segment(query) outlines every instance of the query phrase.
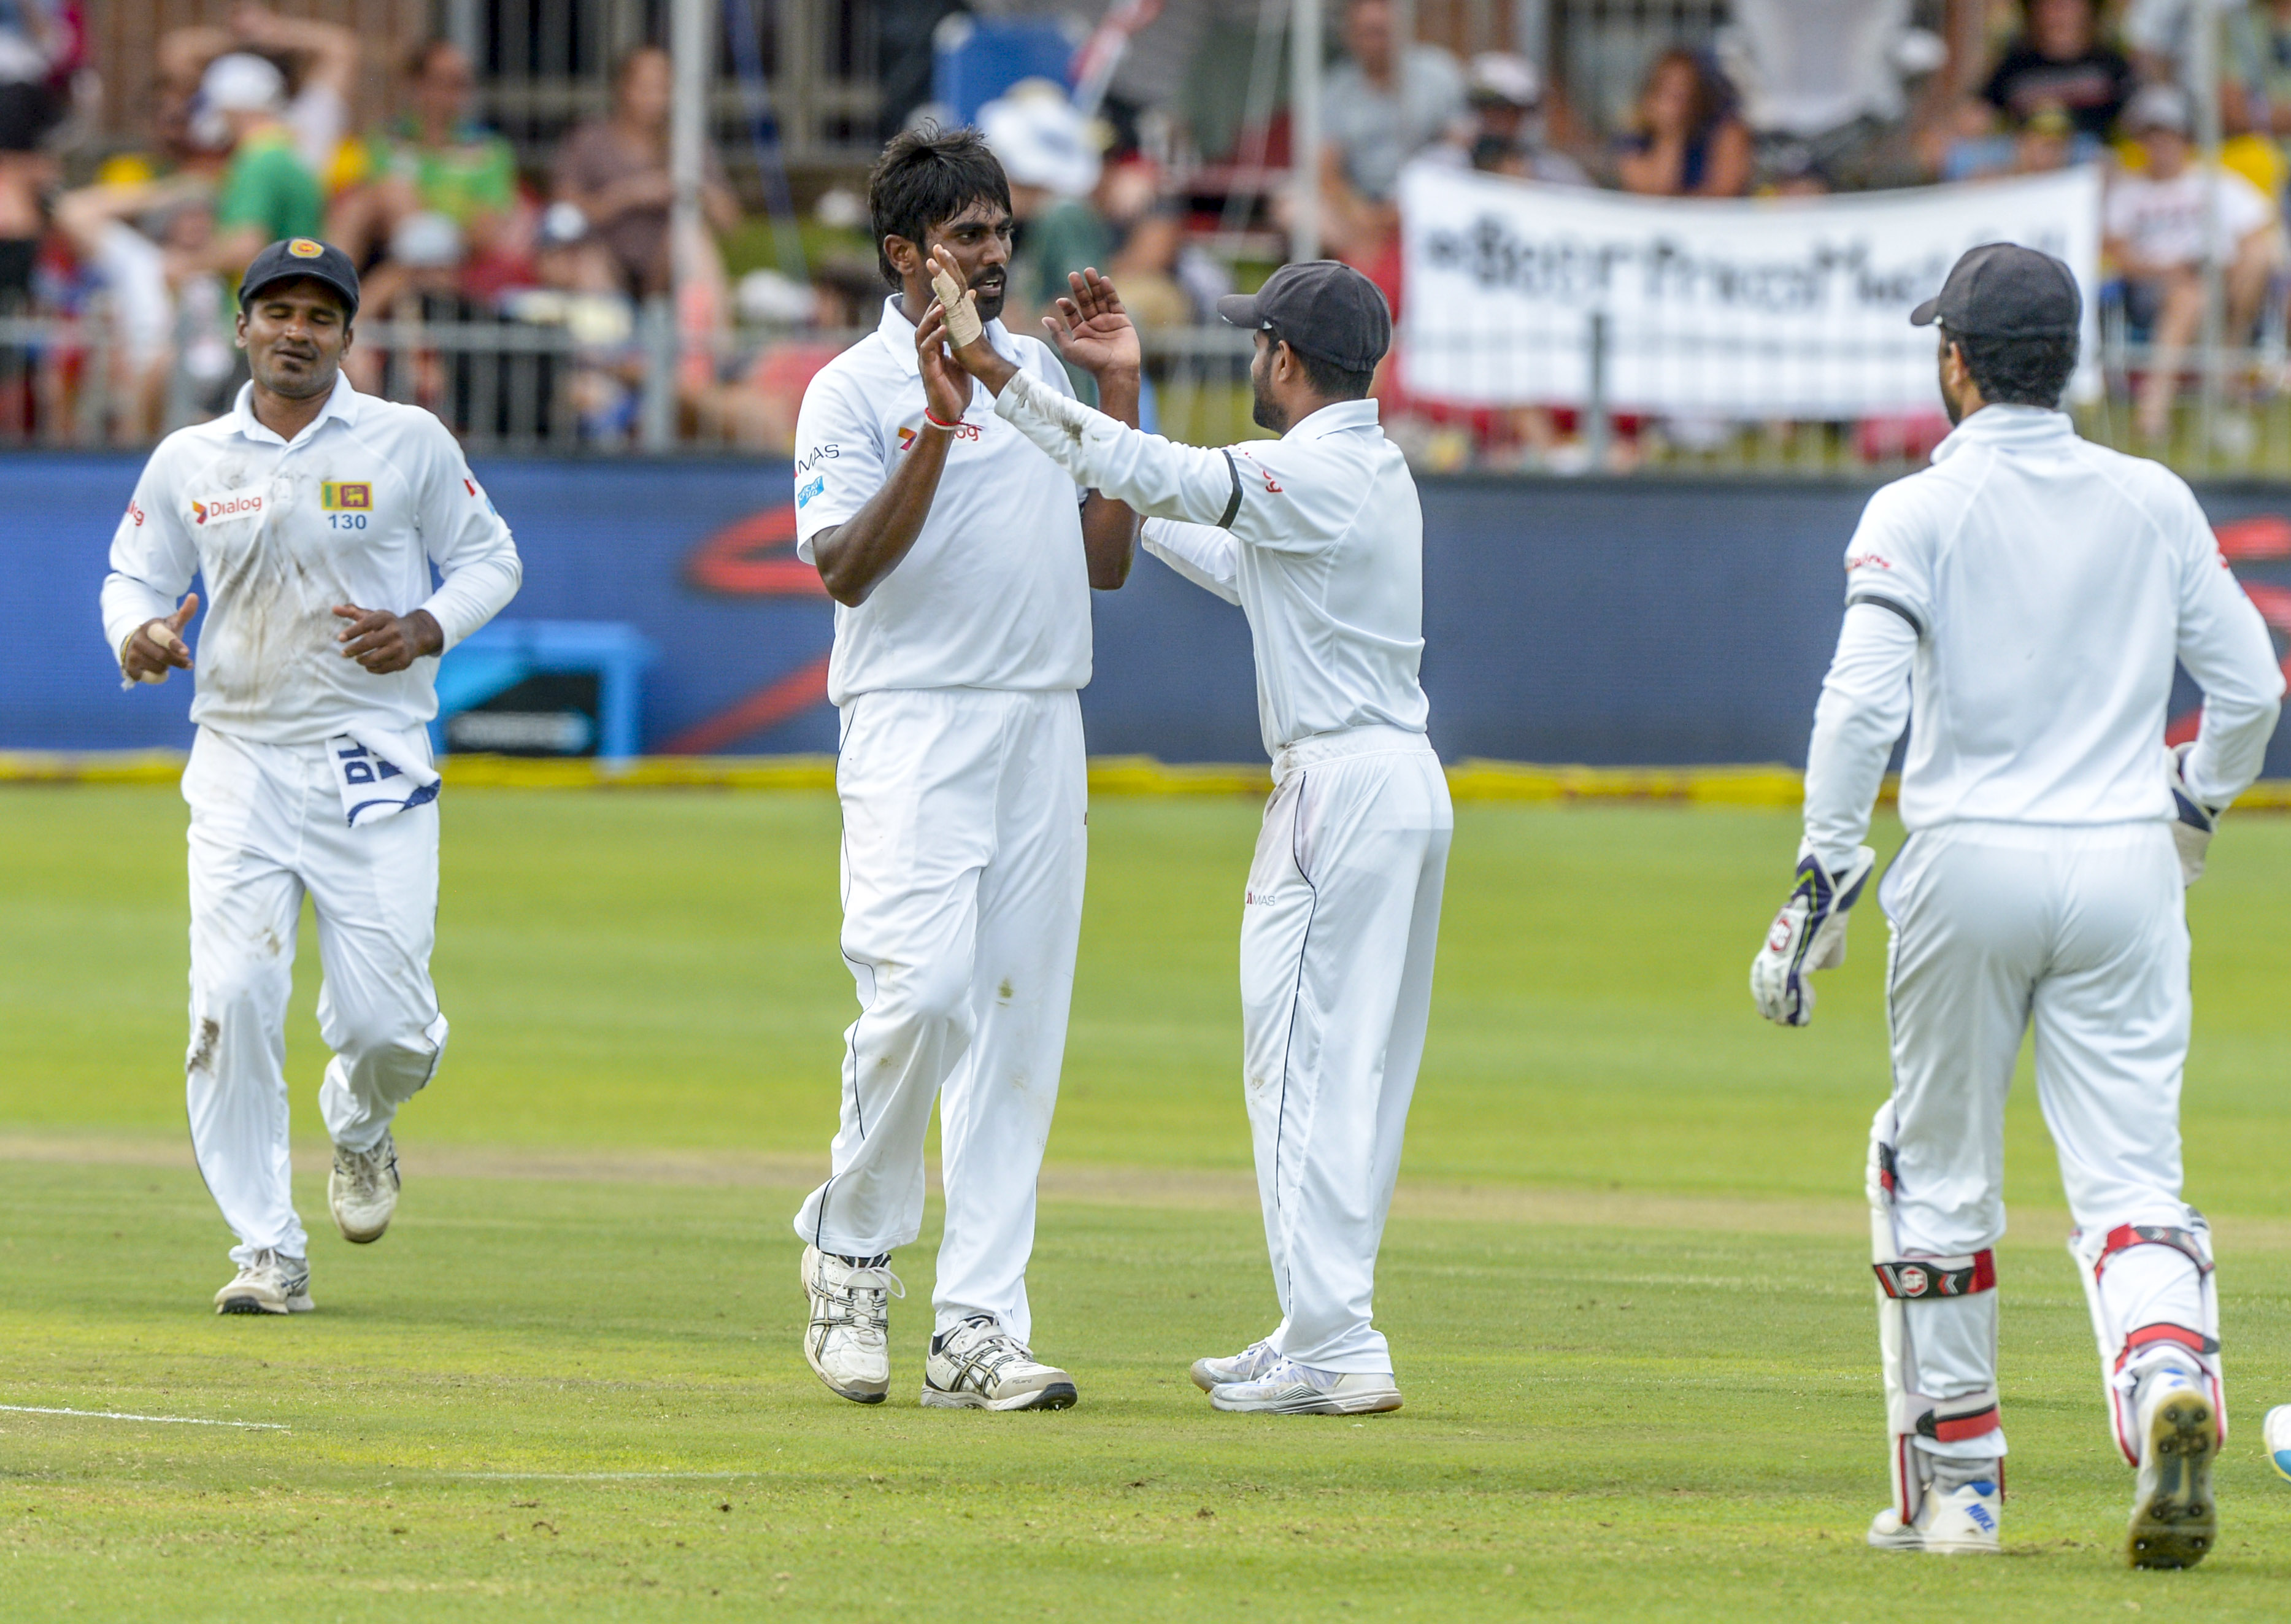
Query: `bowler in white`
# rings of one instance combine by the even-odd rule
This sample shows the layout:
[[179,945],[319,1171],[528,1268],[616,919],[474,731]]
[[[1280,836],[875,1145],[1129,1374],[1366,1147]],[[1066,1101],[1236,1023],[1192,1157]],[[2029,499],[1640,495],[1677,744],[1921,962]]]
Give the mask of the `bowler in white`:
[[[236,329],[253,375],[224,417],[171,434],[152,454],[115,535],[100,602],[107,639],[130,687],[194,670],[196,736],[182,786],[189,809],[190,989],[187,1102],[197,1163],[236,1239],[237,1275],[215,1295],[217,1312],[286,1314],[312,1308],[306,1234],[293,1202],[284,1033],[299,915],[306,895],[315,905],[324,977],[317,1014],[329,1050],[318,1105],[334,1151],[328,1205],[347,1241],[374,1242],[390,1224],[399,1190],[391,1128],[398,1109],[434,1076],[448,1034],[429,974],[438,901],[438,779],[428,744],[437,657],[495,615],[519,587],[520,564],[510,531],[472,477],[451,433],[427,411],[358,394],[340,374],[358,304],[356,272],[338,248],[298,237],[271,245],[245,273]],[[210,602],[194,657],[183,633],[200,607],[193,576],[204,578]]]
[[[829,694],[841,713],[837,782],[843,813],[841,953],[856,981],[861,1012],[845,1033],[840,1111],[829,1174],[795,1217],[810,1314],[803,1351],[825,1386],[854,1403],[880,1403],[888,1394],[890,1254],[917,1239],[924,1210],[926,1133],[935,1102],[940,1115],[945,1210],[920,1402],[928,1407],[1063,1410],[1078,1395],[1070,1374],[1033,1356],[1026,1271],[1034,1238],[1035,1187],[1058,1089],[1083,895],[1087,776],[1078,691],[1091,677],[1090,590],[1120,586],[1133,557],[1137,522],[1127,508],[1077,486],[1000,417],[936,343],[919,347],[917,326],[930,303],[926,256],[936,247],[954,255],[999,308],[1010,256],[1012,218],[1007,178],[977,132],[924,126],[891,141],[870,178],[870,209],[889,294],[878,329],[815,376],[800,408],[795,478],[799,546],[838,603]],[[1135,343],[1078,354],[1109,410],[1135,419],[1139,377]],[[1041,341],[1006,333],[991,327],[996,350],[1054,391],[1070,388],[1057,359]]]
[[[1813,972],[1843,959],[1845,921],[1874,864],[1865,837],[1888,754],[1909,725],[1899,810],[1909,837],[1878,889],[1892,930],[1887,980],[1893,1090],[1873,1123],[1866,1174],[1894,1497],[1867,1535],[1881,1549],[1982,1554],[1999,1548],[2005,1436],[1996,1365],[2005,1105],[2024,1035],[2034,1026],[2035,1081],[2075,1226],[2067,1241],[2094,1323],[2113,1441],[2138,1473],[2125,1552],[2134,1567],[2193,1566],[2217,1540],[2211,1466],[2224,1434],[2218,1316],[2208,1226],[2183,1197],[2180,1101],[2192,1014],[2184,888],[2199,876],[2216,817],[2259,772],[2285,684],[2263,620],[2231,575],[2192,492],[2166,468],[2086,442],[2057,406],[2077,363],[2081,297],[2065,265],[2030,248],[1992,244],[1968,252],[1911,320],[1940,326],[1940,388],[1954,426],[1926,468],[1876,493],[1845,551],[1845,620],[1814,717],[1796,887],[1753,961],[1751,989],[1763,1014],[1788,1026],[1811,1019]],[[2205,691],[2197,737],[2171,750],[2163,741],[2176,662]]]
[[[1220,301],[1224,318],[1255,332],[1255,420],[1282,437],[1216,450],[1179,446],[1090,410],[985,342],[968,342],[958,264],[945,260],[944,307],[927,318],[925,340],[946,333],[961,364],[996,394],[995,412],[1070,476],[1148,515],[1144,543],[1183,575],[1245,611],[1254,642],[1260,720],[1274,781],[1245,892],[1241,946],[1244,1083],[1280,1323],[1238,1355],[1198,1361],[1192,1374],[1218,1410],[1357,1415],[1401,1406],[1388,1342],[1372,1321],[1375,1266],[1427,1033],[1436,938],[1453,819],[1444,774],[1427,736],[1428,704],[1420,685],[1422,519],[1405,457],[1384,435],[1368,387],[1392,334],[1389,312],[1373,283],[1334,261],[1286,265],[1257,294]],[[1088,271],[1049,325],[1069,355],[1129,327],[1112,284]]]

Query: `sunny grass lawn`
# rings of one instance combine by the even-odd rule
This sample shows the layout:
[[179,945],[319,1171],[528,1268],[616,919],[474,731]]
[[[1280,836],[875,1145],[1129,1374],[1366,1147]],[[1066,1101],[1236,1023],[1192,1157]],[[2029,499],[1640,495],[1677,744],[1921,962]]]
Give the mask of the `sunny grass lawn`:
[[[1464,1618],[1897,1620],[1904,1607],[1998,1620],[2123,1617],[2132,1603],[2208,1618],[2280,1618],[2291,1578],[2291,1492],[2257,1459],[2257,1412],[2291,1390],[2291,1242],[2285,1202],[2284,898],[2291,894],[2291,820],[2232,821],[2196,902],[2199,1017],[2190,1091],[2191,1194],[2222,1216],[2232,1409],[2222,1550],[2194,1575],[2129,1575],[2115,1566],[2129,1482],[2103,1437],[2089,1330],[2056,1230],[2057,1190],[2028,1090],[2014,1103],[2013,1182],[2028,1219],[2006,1246],[2005,1395],[2014,1447],[2006,1561],[1961,1564],[1877,1557],[1857,1537],[1885,1491],[1866,1255],[1850,1226],[1869,1112],[1885,1086],[1874,918],[1807,1033],[1776,1033],[1748,1013],[1742,973],[1796,848],[1788,815],[1643,808],[1466,808],[1461,814],[1432,1047],[1412,1127],[1407,1178],[1710,1198],[1699,1230],[1396,1221],[1379,1298],[1410,1404],[1363,1424],[1214,1417],[1183,1378],[1191,1357],[1245,1343],[1269,1318],[1260,1240],[1249,1210],[1050,1204],[1033,1278],[1042,1351],[1074,1369],[1084,1398],[1065,1415],[992,1417],[840,1404],[800,1364],[790,1189],[422,1177],[422,1143],[613,1151],[679,1146],[817,1154],[831,1126],[836,1036],[852,1005],[834,950],[834,809],[818,795],[449,793],[440,984],[456,1030],[445,1073],[401,1121],[414,1176],[401,1221],[376,1249],[314,1237],[318,1314],[250,1323],[205,1314],[228,1241],[189,1170],[0,1161],[0,1403],[279,1423],[286,1434],[0,1412],[0,1612],[10,1617],[830,1617]],[[180,1132],[183,929],[180,802],[160,791],[1,791],[0,1135],[112,1134],[130,1149]],[[1090,904],[1056,1160],[1242,1171],[1232,939],[1255,810],[1245,803],[1102,800],[1094,809]],[[928,1246],[902,1253],[896,1397],[919,1379]],[[293,1047],[297,1113],[307,1130],[318,1065],[305,974]],[[1830,1204],[1845,1225],[1760,1235],[1765,1197]]]

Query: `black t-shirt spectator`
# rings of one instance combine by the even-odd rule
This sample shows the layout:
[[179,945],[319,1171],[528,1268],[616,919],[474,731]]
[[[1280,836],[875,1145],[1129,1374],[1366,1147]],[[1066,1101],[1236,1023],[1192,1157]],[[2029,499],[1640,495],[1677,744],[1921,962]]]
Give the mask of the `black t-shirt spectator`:
[[1987,83],[1982,97],[2018,124],[2045,105],[2057,105],[2066,111],[2078,131],[2104,140],[2137,84],[2129,60],[2115,50],[2095,44],[2077,59],[2061,61],[2045,57],[2022,38],[2013,44]]

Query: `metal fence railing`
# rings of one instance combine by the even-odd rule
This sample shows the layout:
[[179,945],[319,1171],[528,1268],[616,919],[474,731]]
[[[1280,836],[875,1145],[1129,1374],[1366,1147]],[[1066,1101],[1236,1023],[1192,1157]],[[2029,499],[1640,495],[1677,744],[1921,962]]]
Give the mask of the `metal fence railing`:
[[[1888,477],[1918,466],[1948,426],[1937,406],[1888,412],[1741,406],[1724,393],[1789,372],[1933,366],[1929,337],[1846,356],[1818,345],[1607,334],[1595,318],[1578,337],[1514,334],[1476,342],[1454,398],[1412,392],[1407,329],[1382,390],[1386,430],[1424,471]],[[362,322],[347,367],[360,390],[434,411],[476,455],[727,454],[776,458],[791,452],[803,389],[820,366],[866,333],[740,328],[692,341],[675,332],[667,308],[532,293],[495,317],[457,307],[436,318]],[[189,334],[163,354],[129,348],[100,301],[76,318],[0,318],[0,448],[133,449],[226,409],[245,375],[244,360],[213,332]],[[2110,319],[2073,410],[2085,434],[2198,476],[2291,479],[2291,348],[2279,322],[2247,346],[2161,358],[2120,320]],[[1154,427],[1188,444],[1226,444],[1266,432],[1252,422],[1249,334],[1213,325],[1145,333]],[[1635,407],[1629,390],[1660,374],[1669,410]],[[1555,381],[1539,392],[1490,382],[1523,376]],[[1681,379],[1711,381],[1708,394],[1682,393]],[[2150,381],[2166,361],[2175,375],[2159,393]],[[2161,433],[2150,433],[2158,398],[2166,406]]]

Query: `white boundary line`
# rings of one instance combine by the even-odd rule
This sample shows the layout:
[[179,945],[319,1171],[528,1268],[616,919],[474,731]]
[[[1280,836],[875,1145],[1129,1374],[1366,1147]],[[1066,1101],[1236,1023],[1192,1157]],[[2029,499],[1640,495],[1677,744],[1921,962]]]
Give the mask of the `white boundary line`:
[[105,1411],[93,1411],[68,1408],[0,1404],[0,1411],[169,1424],[201,1425],[246,1429],[274,1430],[291,1433],[291,1427],[284,1425],[193,1418],[158,1416]]

